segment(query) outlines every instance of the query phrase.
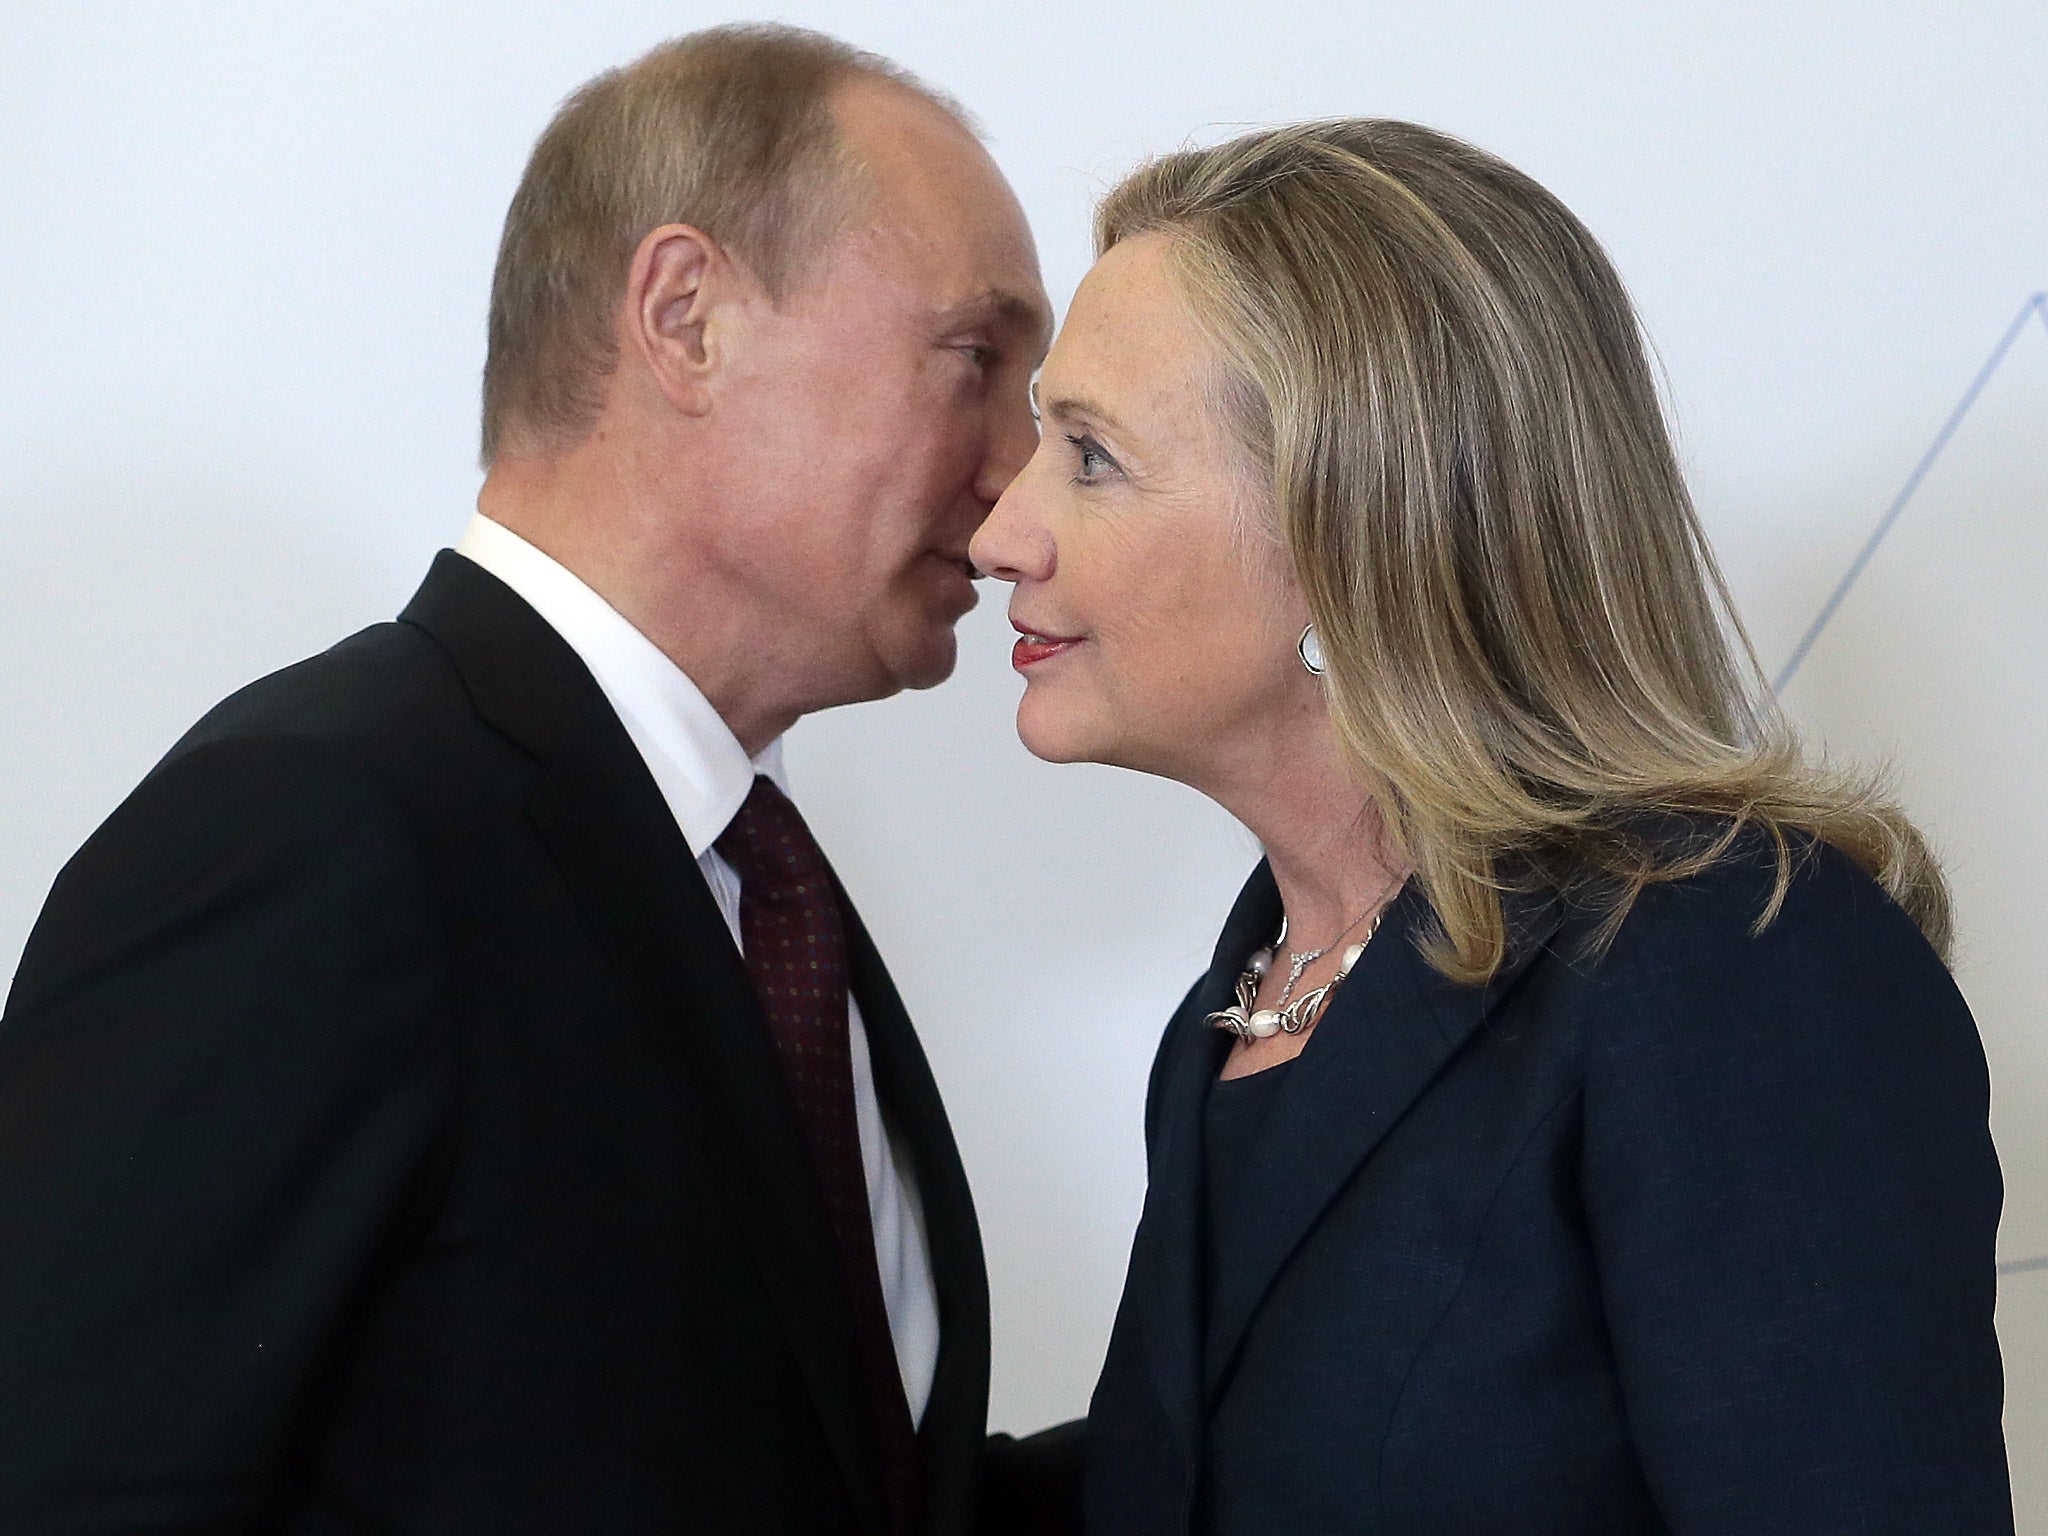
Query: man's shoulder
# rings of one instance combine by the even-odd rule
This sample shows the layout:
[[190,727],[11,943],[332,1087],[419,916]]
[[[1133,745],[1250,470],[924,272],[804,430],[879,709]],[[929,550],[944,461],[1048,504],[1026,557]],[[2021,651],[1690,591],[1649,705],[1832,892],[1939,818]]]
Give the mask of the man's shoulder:
[[396,621],[373,626],[231,693],[185,732],[163,760],[166,767],[200,751],[214,756],[256,743],[297,743],[306,758],[402,772],[410,765],[427,771],[440,759],[487,732],[454,665],[435,640],[413,625]]
[[208,711],[173,748],[170,757],[244,738],[291,738],[343,746],[367,744],[399,732],[412,736],[462,728],[475,718],[457,673],[440,648],[417,627],[396,621],[373,625],[316,654],[248,683]]
[[267,783],[267,799],[320,805],[340,798],[375,800],[410,823],[441,824],[489,794],[487,785],[522,780],[533,764],[480,716],[456,667],[433,637],[413,625],[398,620],[372,626],[319,653],[256,680],[222,700],[186,732],[137,787],[139,803],[219,798],[228,784]]
[[85,929],[113,932],[226,880],[327,881],[334,889],[366,881],[391,890],[419,878],[436,834],[472,824],[477,809],[517,798],[520,758],[476,716],[455,668],[428,635],[405,623],[385,623],[249,684],[215,706],[146,774],[61,870],[38,931],[70,935],[53,953],[89,949]]

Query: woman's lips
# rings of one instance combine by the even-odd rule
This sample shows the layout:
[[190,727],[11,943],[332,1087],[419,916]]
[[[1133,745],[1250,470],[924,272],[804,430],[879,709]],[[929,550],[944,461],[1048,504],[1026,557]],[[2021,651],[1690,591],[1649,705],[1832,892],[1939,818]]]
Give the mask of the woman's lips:
[[1015,624],[1021,635],[1013,648],[1013,667],[1021,671],[1068,650],[1081,643],[1080,638],[1044,635]]

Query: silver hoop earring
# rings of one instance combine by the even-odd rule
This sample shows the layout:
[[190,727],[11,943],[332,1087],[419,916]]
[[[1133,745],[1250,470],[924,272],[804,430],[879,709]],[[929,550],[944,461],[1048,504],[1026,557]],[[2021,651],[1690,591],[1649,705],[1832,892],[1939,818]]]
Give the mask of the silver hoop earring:
[[1319,637],[1312,623],[1304,629],[1296,647],[1302,663],[1310,674],[1320,677],[1326,674],[1326,665]]

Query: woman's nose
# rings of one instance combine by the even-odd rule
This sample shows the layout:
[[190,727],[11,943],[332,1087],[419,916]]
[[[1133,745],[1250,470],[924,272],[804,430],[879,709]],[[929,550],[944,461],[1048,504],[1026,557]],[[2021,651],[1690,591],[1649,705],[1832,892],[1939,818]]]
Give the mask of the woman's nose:
[[969,558],[983,573],[1011,583],[1048,578],[1053,568],[1053,546],[1050,538],[1029,514],[1028,470],[1011,481],[970,543]]

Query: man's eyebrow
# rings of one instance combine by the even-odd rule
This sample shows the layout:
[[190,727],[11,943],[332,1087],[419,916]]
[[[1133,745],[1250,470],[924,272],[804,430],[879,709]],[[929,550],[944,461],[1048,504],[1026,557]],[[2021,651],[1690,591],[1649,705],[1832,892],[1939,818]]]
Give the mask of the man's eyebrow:
[[1039,340],[1048,339],[1051,328],[1051,317],[1043,305],[1034,299],[1010,290],[991,288],[945,311],[938,320],[942,329],[948,331],[975,325],[1008,327],[1018,329]]

